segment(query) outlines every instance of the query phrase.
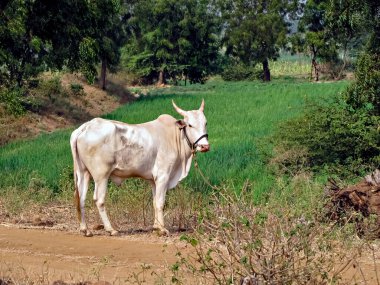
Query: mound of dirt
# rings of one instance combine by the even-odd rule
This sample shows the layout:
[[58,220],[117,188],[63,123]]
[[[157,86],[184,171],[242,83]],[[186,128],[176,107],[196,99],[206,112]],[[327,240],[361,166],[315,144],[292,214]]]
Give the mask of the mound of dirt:
[[[127,88],[127,83],[126,79],[114,76],[110,76],[108,81],[107,90],[103,90],[96,84],[92,85],[88,84],[82,76],[77,74],[65,74],[59,77],[51,74],[43,74],[39,80],[40,86],[29,90],[26,99],[32,102],[28,107],[26,113],[20,117],[8,114],[2,106],[0,106],[0,146],[15,140],[33,137],[43,132],[51,132],[60,128],[65,128],[76,125],[89,120],[93,118],[113,111],[121,105],[136,99],[134,95]],[[58,82],[54,86],[54,79]]]

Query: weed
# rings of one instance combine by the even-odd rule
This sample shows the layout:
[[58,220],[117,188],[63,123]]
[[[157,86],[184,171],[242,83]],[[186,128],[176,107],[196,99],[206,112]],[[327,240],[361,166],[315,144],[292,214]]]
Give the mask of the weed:
[[71,83],[70,85],[70,89],[73,94],[78,96],[82,96],[85,95],[83,85],[82,85],[78,83]]
[[100,281],[101,271],[111,262],[112,256],[103,256],[90,270],[90,276],[96,278],[94,279]]

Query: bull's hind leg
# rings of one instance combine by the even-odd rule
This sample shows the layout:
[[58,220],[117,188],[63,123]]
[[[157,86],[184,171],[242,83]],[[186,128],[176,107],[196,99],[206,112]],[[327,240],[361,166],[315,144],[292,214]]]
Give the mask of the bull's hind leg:
[[112,226],[107,215],[105,205],[105,197],[107,189],[108,179],[104,179],[99,181],[95,181],[94,201],[95,201],[97,207],[105,229],[108,232],[113,236],[114,236],[118,235],[118,231],[115,230]]
[[81,171],[77,173],[78,182],[77,180],[78,193],[77,191],[78,198],[77,196],[78,202],[78,211],[80,222],[80,231],[86,236],[92,236],[92,233],[88,230],[87,225],[85,218],[85,204],[86,196],[88,189],[90,177],[90,173],[87,171]]

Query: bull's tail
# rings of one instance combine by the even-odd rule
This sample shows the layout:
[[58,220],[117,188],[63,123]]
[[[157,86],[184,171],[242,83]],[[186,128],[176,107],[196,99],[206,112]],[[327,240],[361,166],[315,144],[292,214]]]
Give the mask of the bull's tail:
[[77,141],[78,137],[82,132],[82,128],[77,128],[72,134],[70,140],[70,144],[72,153],[74,170],[73,169],[74,183],[75,190],[74,195],[75,203],[77,211],[77,215],[79,222],[81,219],[80,196],[78,186],[78,172],[80,169],[79,162],[80,160],[77,149]]

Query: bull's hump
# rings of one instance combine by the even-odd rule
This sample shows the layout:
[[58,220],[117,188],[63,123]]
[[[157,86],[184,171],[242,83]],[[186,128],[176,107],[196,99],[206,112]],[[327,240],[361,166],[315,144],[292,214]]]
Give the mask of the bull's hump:
[[157,119],[157,121],[165,125],[171,125],[175,124],[176,120],[175,118],[170,115],[166,114],[162,114],[164,115],[160,115]]

